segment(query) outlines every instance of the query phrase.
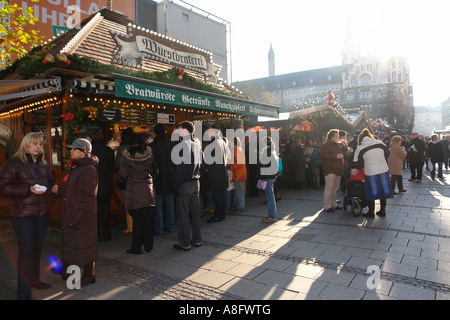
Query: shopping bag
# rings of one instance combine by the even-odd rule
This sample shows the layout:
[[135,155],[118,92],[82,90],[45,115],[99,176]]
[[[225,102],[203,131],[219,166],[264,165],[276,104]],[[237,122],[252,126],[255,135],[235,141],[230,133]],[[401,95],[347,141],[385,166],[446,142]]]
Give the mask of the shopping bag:
[[257,188],[261,190],[265,190],[267,186],[267,181],[265,180],[259,179],[257,182]]
[[227,190],[230,191],[234,189],[234,182],[232,174],[232,170],[227,169],[229,170],[227,170],[228,178],[228,186]]
[[280,157],[278,160],[278,172],[276,173],[282,173],[283,169],[282,159]]
[[432,172],[434,169],[434,165],[430,162],[428,162],[427,166],[429,171]]

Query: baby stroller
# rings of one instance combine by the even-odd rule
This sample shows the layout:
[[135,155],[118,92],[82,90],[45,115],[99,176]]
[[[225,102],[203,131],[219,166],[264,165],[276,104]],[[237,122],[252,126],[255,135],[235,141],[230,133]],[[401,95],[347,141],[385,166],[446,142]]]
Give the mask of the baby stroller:
[[351,212],[354,216],[358,216],[362,213],[362,209],[367,206],[368,206],[368,202],[365,198],[364,187],[364,182],[359,180],[352,180],[347,182],[346,186],[347,190],[347,194],[344,196],[343,207],[345,211],[349,205],[351,208]]

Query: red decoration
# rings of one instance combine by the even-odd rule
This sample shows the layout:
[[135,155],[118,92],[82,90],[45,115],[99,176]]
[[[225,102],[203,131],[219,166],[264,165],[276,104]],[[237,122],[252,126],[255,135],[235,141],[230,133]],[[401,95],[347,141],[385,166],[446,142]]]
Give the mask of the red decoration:
[[74,160],[70,159],[68,161],[64,166],[64,168],[70,168],[72,165],[73,161]]
[[333,106],[335,103],[335,98],[336,100],[334,93],[330,90],[329,89],[328,94],[327,101],[330,106]]
[[68,114],[61,114],[61,117],[64,118],[64,121],[69,121],[73,119],[75,115],[71,113],[66,113]]
[[68,181],[70,174],[65,174],[67,175],[63,178],[63,182],[66,183]]

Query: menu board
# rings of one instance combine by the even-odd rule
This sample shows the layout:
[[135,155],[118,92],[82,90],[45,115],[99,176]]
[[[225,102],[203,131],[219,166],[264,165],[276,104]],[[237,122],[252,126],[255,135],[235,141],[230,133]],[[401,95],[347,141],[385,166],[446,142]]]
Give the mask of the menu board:
[[134,125],[156,125],[158,118],[158,114],[156,111],[137,109],[128,108],[128,109],[100,108],[98,110],[98,119],[101,121],[109,121],[119,123]]
[[127,109],[122,113],[122,117],[121,121],[122,123],[137,124],[144,124],[144,110],[138,109]]
[[146,125],[155,125],[157,122],[157,112],[155,111],[146,110],[145,113],[145,118],[144,120]]

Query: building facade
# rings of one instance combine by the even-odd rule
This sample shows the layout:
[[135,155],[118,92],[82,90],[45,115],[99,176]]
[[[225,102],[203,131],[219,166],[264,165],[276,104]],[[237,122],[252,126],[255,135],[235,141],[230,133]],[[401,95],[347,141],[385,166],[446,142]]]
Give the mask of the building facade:
[[410,132],[414,125],[413,89],[410,83],[409,70],[406,60],[402,57],[390,57],[386,59],[373,56],[357,57],[352,63],[337,66],[279,75],[233,83],[233,85],[256,101],[262,101],[281,106],[283,113],[309,107],[315,104],[322,104],[327,103],[328,91],[333,91],[339,106],[351,113],[365,111],[370,119],[375,120],[380,118],[386,121],[399,132],[404,133]]
[[450,96],[447,100],[441,103],[442,117],[442,128],[446,128],[445,127],[450,125]]
[[411,131],[414,125],[413,89],[410,80],[409,68],[405,58],[401,57],[395,57],[382,58],[375,56],[359,57],[353,64],[347,65],[347,69],[343,74],[342,91],[342,95],[339,101],[344,109],[351,109],[360,108],[366,112],[369,118],[374,119],[380,118],[386,121],[395,128]]
[[415,108],[415,117],[414,126],[412,131],[423,135],[426,137],[430,137],[437,130],[442,129],[442,120],[441,118],[442,112],[440,107],[427,107],[419,106]]
[[191,5],[183,1],[170,1],[164,0],[157,3],[157,32],[211,52],[215,63],[222,66],[219,75],[223,80],[229,82],[229,77],[228,68],[230,64],[228,60],[228,54],[230,45],[228,41],[230,24],[229,22],[213,14]]

